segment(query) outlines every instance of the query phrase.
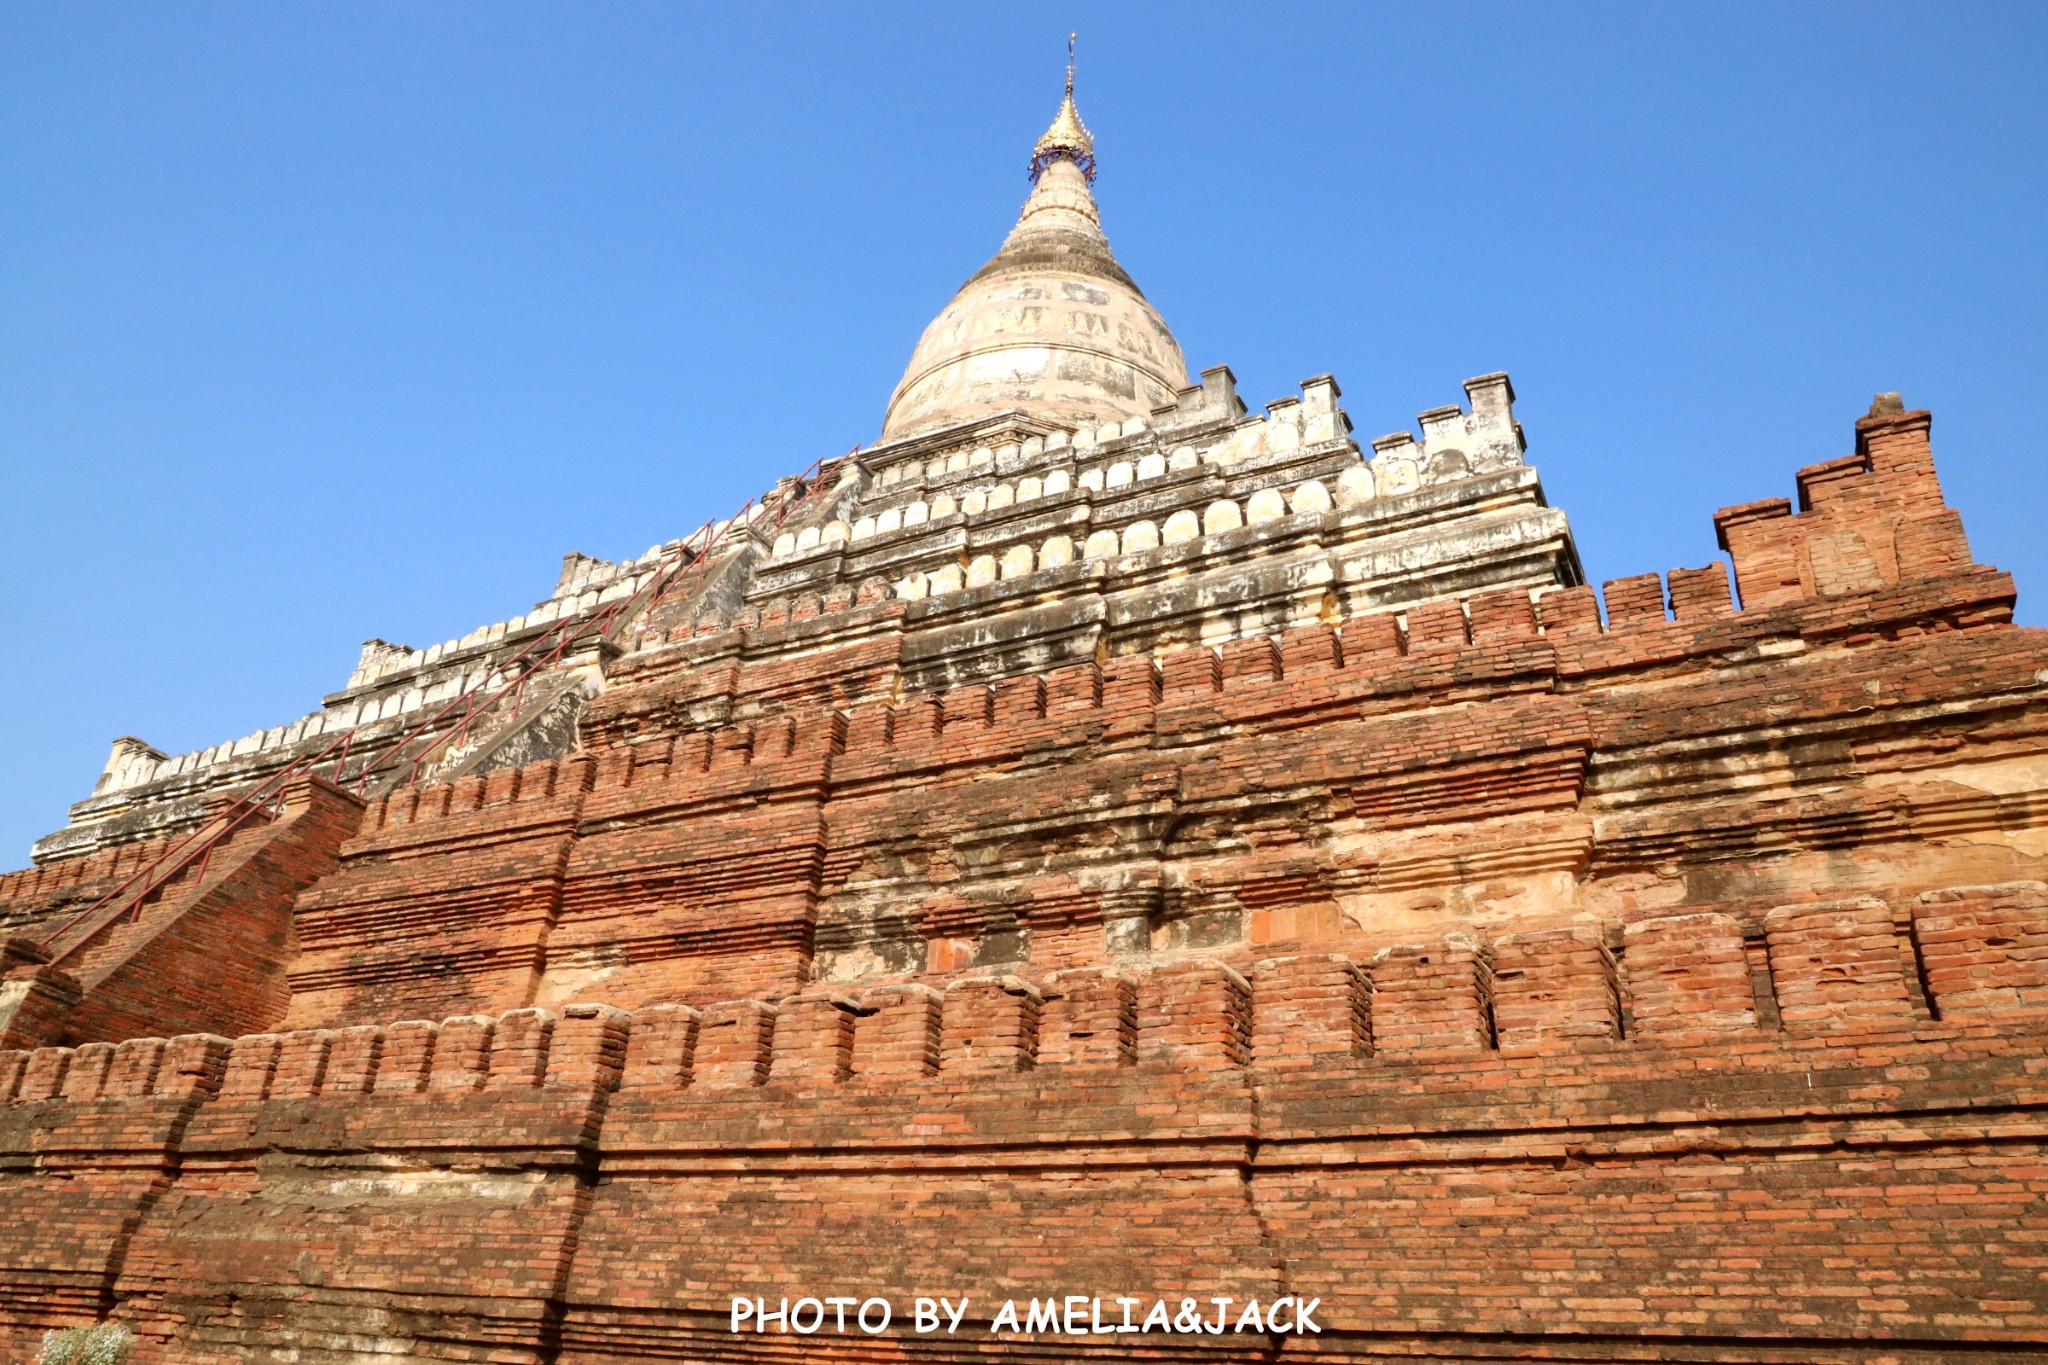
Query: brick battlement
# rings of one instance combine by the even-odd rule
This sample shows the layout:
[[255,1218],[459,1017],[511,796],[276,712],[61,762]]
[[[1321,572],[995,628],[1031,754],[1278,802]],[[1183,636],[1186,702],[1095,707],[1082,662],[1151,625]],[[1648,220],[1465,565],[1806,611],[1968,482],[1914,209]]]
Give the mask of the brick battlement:
[[169,839],[155,838],[100,850],[83,856],[0,875],[0,907],[31,900],[73,888],[106,886],[153,862],[171,844]]
[[[1281,955],[1239,972],[1210,960],[963,980],[624,1011],[599,1005],[227,1038],[202,1035],[0,1054],[0,1244],[37,1300],[0,1295],[0,1321],[33,1323],[114,1300],[144,1336],[146,1358],[177,1360],[287,1328],[332,1350],[362,1331],[364,1301],[469,1274],[434,1296],[436,1330],[535,1363],[556,1349],[582,1361],[717,1348],[733,1359],[771,1358],[724,1328],[728,1293],[780,1296],[856,1273],[852,1288],[900,1302],[925,1289],[984,1300],[964,1344],[980,1343],[995,1302],[1031,1292],[1311,1294],[1323,1299],[1326,1352],[1442,1330],[1437,1288],[1459,1253],[1435,1231],[1451,1212],[1487,1246],[1521,1238],[1569,1259],[1601,1257],[1607,1230],[1565,1211],[1610,1198],[1648,1201],[1601,1301],[1500,1310],[1553,1356],[1611,1332],[1609,1300],[1625,1300],[1644,1343],[1698,1338],[1693,1311],[1649,1290],[1686,1266],[1714,1268],[1716,1330],[1741,1351],[1792,1331],[1833,1360],[1937,1359],[1964,1312],[1977,1339],[2016,1346],[2033,1339],[2025,1184],[2048,1135],[2039,1058],[2048,998],[2048,885],[1960,889],[1920,898],[1909,941],[1863,901],[1789,907],[1762,916],[1768,980],[1752,976],[1736,919],[1707,913],[1638,920],[1621,937],[1568,928],[1392,947],[1358,963],[1340,954]],[[1934,1235],[1981,1239],[1970,1284],[1929,1286],[1896,1309],[1826,1307],[1872,1273],[1902,1273]],[[1507,1345],[1474,1298],[1538,1294],[1540,1260],[1488,1255],[1456,1308],[1459,1334]],[[924,1231],[902,1262],[855,1264],[816,1223],[884,1211]],[[1758,1233],[1757,1208],[1784,1223],[1832,1227],[1853,1211],[1860,1254],[1842,1262]],[[965,1237],[935,1235],[987,1199],[995,1179],[1010,1211]],[[1914,1005],[1915,946],[1940,1019]],[[1376,1253],[1344,1212],[1367,1206]],[[117,1152],[123,1176],[82,1191]],[[1888,1356],[1866,1342],[1881,1313]],[[1759,1022],[1769,996],[1783,1024]]]
[[[1448,681],[1497,686],[1514,678],[1571,678],[1737,653],[1766,654],[1773,646],[1835,643],[1891,628],[1909,634],[1977,628],[2010,620],[2011,578],[1992,570],[1864,593],[1852,615],[1833,602],[1802,602],[1778,609],[1734,610],[1720,570],[1672,570],[1674,615],[1666,615],[1663,583],[1655,574],[1608,583],[1605,621],[1593,588],[1562,590],[1535,597],[1518,588],[1351,619],[1340,628],[1317,623],[1274,634],[1167,650],[1155,660],[1142,656],[1071,666],[889,702],[857,704],[846,713],[845,754],[858,756],[909,747],[926,763],[1000,756],[1013,727],[1058,717],[1077,724],[1081,714],[1154,710],[1163,734],[1197,701],[1225,709],[1237,720],[1284,712],[1412,694],[1417,705],[1435,704]],[[651,763],[677,773],[753,762],[754,724],[702,730],[675,741],[671,756]],[[830,723],[815,714],[780,718],[763,753],[787,754],[792,726],[825,735]],[[650,759],[608,755],[598,785],[626,786]],[[964,734],[988,731],[988,746],[961,750]],[[949,734],[946,751],[931,750],[930,741]],[[1717,606],[1713,600],[1702,584],[1722,589]]]
[[[623,1012],[593,1005],[573,1006],[561,1014],[529,1009],[498,1016],[460,1016],[439,1022],[411,1021],[388,1025],[248,1035],[233,1042],[221,1074],[215,1101],[229,1106],[346,1095],[354,1107],[434,1096],[444,1100],[467,1093],[562,1088],[608,1090],[617,1082],[628,1021]],[[32,1059],[60,1050],[39,1050]]]
[[516,805],[545,817],[542,803],[573,798],[589,788],[594,764],[588,756],[578,755],[562,759],[547,759],[519,768],[500,768],[486,775],[473,775],[447,783],[431,783],[402,787],[373,801],[367,806],[359,833],[365,837],[383,830],[414,826],[465,816],[478,811],[493,812]]
[[[1016,976],[969,976],[941,989],[896,982],[857,991],[821,985],[777,999],[622,1011],[596,1005],[405,1023],[245,1036],[231,1043],[206,1035],[0,1052],[0,1102],[135,1100],[213,1092],[222,1104],[346,1095],[354,1105],[401,1097],[555,1086],[759,1086],[784,1082],[904,1081],[955,1071],[983,1075],[1044,1067],[1155,1066],[1281,1070],[1343,1061],[1368,1066],[1488,1052],[1526,1056],[1599,1045],[1677,1046],[1725,1041],[1729,1032],[1820,1038],[1875,1035],[1931,1042],[1990,1025],[2048,1028],[2048,885],[2029,883],[1931,892],[1913,904],[1910,934],[1901,936],[1886,905],[1871,899],[1778,907],[1762,917],[1769,970],[1753,977],[1739,921],[1714,913],[1640,919],[1628,925],[1615,953],[1602,933],[1582,928],[1537,929],[1486,943],[1467,935],[1383,949],[1362,964],[1333,953],[1262,959],[1244,975],[1215,960],[1164,961],[1139,970],[1073,969],[1034,983]],[[1760,1032],[1758,1001],[1769,1000],[1780,1027]]]
[[[1178,692],[1222,691],[1235,681],[1282,681],[1294,673],[1367,668],[1381,670],[1398,685],[1402,659],[1540,640],[1557,648],[1557,669],[1577,673],[1665,663],[1800,640],[1821,643],[1884,632],[1914,634],[2009,623],[2014,592],[2009,574],[1981,568],[1866,588],[1851,602],[1799,599],[1773,607],[1737,608],[1729,596],[1725,569],[1713,566],[1608,581],[1603,592],[1584,586],[1537,593],[1511,588],[1427,603],[1412,609],[1352,617],[1340,626],[1317,623],[1205,645],[1166,648],[1158,655],[1155,676],[1182,678]],[[753,635],[785,622],[815,621],[825,611],[852,609],[808,594],[734,617],[707,617],[673,632],[671,640],[700,644],[691,660],[726,651],[747,652]],[[986,686],[1100,697],[1101,688],[1074,681],[1091,670],[1100,681],[1107,666],[1083,664]],[[892,589],[877,582],[863,606],[891,600]],[[807,638],[813,644],[833,639],[821,629]],[[626,671],[647,671],[655,661],[647,658]],[[969,714],[979,714],[979,703],[966,701]]]

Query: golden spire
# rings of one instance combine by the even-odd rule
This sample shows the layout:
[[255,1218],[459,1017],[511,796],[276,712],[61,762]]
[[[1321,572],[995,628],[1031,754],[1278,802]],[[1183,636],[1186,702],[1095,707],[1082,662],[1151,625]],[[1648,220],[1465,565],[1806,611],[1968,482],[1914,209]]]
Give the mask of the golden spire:
[[1095,163],[1092,138],[1080,117],[1073,98],[1074,61],[1076,34],[1070,33],[1069,51],[1064,98],[1052,124],[1036,143],[1030,167],[1030,176],[1034,183],[1053,162],[1063,157],[1073,162],[1090,183],[1095,179]]

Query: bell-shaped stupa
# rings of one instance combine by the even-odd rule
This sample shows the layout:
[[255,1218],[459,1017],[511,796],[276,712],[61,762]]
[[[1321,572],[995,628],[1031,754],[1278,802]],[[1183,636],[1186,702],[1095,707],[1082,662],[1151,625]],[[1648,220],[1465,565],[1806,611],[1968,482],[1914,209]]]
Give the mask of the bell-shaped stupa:
[[972,276],[925,330],[886,411],[882,434],[885,441],[916,435],[1011,411],[1067,427],[1121,420],[1170,402],[1188,382],[1182,350],[1168,327],[1113,256],[1090,188],[1095,172],[1093,141],[1074,103],[1070,61],[1065,96],[1052,125],[1036,144],[1030,170],[1035,185],[1001,250]]

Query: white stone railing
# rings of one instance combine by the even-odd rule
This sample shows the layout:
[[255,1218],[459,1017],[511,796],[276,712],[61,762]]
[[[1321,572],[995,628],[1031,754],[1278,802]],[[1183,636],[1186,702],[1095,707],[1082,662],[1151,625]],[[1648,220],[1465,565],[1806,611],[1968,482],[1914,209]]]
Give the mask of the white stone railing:
[[1307,480],[1284,493],[1278,488],[1259,490],[1243,502],[1218,498],[1199,510],[1183,507],[1160,522],[1142,518],[1119,529],[1103,528],[1091,532],[1078,544],[1069,534],[1055,534],[1036,546],[1022,542],[975,556],[965,566],[947,565],[936,570],[914,572],[891,584],[895,597],[915,599],[984,586],[991,583],[1021,578],[1038,571],[1078,561],[1103,561],[1217,534],[1303,512],[1327,512],[1337,503],[1321,480]]
[[[1179,446],[1169,451],[1156,449],[1074,469],[1058,467],[989,485],[942,491],[843,520],[780,535],[771,548],[771,557],[781,559],[900,533],[957,514],[972,518],[1080,488],[1103,493],[1207,465],[1223,468],[1347,436],[1351,425],[1337,405],[1334,381],[1318,380],[1304,384],[1303,396],[1270,404],[1266,418],[1247,421],[1205,447]],[[1471,412],[1453,406],[1429,410],[1418,417],[1423,437],[1404,432],[1374,441],[1374,455],[1338,478],[1335,499],[1346,504],[1399,495],[1520,462],[1522,442],[1512,414],[1512,390],[1504,373],[1466,381]],[[1062,432],[996,448],[984,447],[887,468],[878,477],[876,495],[898,497],[913,483],[921,493],[931,481],[1067,450],[1077,452],[1148,431],[1142,418],[1080,432]]]

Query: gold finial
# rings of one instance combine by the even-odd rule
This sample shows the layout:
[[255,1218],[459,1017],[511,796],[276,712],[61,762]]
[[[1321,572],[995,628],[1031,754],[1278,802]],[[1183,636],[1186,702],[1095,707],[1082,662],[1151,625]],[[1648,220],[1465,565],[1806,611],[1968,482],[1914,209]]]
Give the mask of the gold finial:
[[1036,143],[1029,171],[1034,184],[1053,162],[1063,157],[1073,162],[1091,184],[1096,176],[1092,138],[1080,117],[1073,98],[1074,59],[1077,34],[1070,32],[1069,51],[1064,98],[1052,124]]

